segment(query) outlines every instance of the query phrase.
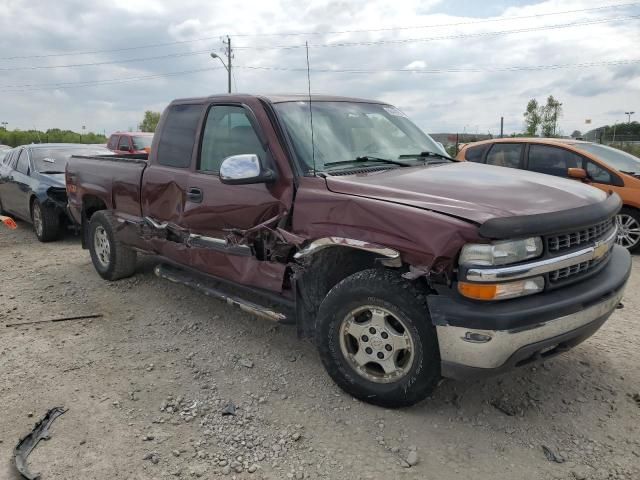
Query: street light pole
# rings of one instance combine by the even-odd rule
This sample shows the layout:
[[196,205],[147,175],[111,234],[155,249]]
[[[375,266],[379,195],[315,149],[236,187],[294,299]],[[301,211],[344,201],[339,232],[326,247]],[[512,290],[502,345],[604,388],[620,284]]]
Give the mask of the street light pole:
[[628,123],[631,123],[631,115],[635,114],[635,112],[633,111],[628,111],[630,112],[625,112],[625,115],[629,116],[628,117]]
[[231,93],[231,72],[230,63],[228,67],[227,65],[222,58],[217,54],[212,52],[211,55],[210,53],[211,58],[220,60],[220,61],[227,72],[228,74],[228,93]]

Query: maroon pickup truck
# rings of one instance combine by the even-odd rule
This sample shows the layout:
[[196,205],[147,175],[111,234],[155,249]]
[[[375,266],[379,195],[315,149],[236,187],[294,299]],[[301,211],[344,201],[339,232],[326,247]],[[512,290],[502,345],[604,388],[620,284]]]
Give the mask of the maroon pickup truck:
[[300,337],[314,337],[327,372],[341,388],[364,401],[390,407],[410,405],[426,397],[443,377],[461,379],[499,372],[563,352],[595,333],[619,304],[631,269],[630,253],[615,244],[616,226],[613,219],[622,204],[619,197],[568,179],[453,160],[397,108],[381,102],[335,97],[225,95],[173,101],[163,114],[148,159],[75,157],[67,164],[66,177],[70,213],[83,228],[83,245],[89,249],[95,268],[104,279],[115,280],[134,274],[137,252],[159,255],[158,276],[190,286],[273,321],[296,324]]

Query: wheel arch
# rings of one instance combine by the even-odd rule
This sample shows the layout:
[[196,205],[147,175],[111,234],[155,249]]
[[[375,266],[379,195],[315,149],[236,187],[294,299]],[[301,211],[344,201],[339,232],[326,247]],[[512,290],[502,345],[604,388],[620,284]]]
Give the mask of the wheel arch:
[[81,225],[82,231],[82,248],[86,249],[87,247],[88,232],[89,222],[91,218],[96,212],[107,209],[106,203],[99,196],[88,194],[82,197]]
[[294,258],[297,262],[292,277],[296,303],[296,320],[299,337],[313,337],[316,329],[316,315],[321,303],[332,288],[347,277],[361,271],[373,268],[384,269],[395,269],[402,272],[408,271],[408,266],[404,264],[398,251],[381,245],[373,244],[357,240],[334,237],[328,237],[313,241],[297,253]]

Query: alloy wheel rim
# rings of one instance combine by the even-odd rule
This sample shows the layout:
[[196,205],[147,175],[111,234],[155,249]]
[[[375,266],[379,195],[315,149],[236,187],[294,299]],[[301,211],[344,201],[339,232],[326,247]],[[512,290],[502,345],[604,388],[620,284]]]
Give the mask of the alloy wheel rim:
[[94,236],[94,250],[96,254],[97,259],[101,266],[106,268],[109,266],[110,258],[110,243],[107,234],[105,230],[102,226],[98,226],[95,231]]
[[42,236],[43,228],[42,216],[41,211],[39,205],[35,202],[33,209],[33,221],[34,227],[38,236]]
[[354,370],[361,376],[375,383],[388,383],[397,381],[406,375],[413,365],[415,354],[415,347],[413,338],[406,324],[396,315],[384,308],[368,305],[359,307],[348,313],[341,323],[340,332],[340,346],[343,356]]
[[623,213],[616,216],[617,234],[617,243],[626,248],[631,248],[637,244],[640,240],[640,223],[633,216]]

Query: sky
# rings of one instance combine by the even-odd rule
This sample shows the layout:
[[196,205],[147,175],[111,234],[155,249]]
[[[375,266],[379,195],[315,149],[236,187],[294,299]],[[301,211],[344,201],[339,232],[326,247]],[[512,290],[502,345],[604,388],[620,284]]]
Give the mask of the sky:
[[226,72],[220,61],[210,57],[210,51],[223,55],[223,39],[230,35],[233,49],[234,91],[245,93],[305,93],[307,89],[305,41],[309,44],[312,92],[383,100],[399,107],[427,132],[472,132],[498,134],[502,115],[506,133],[522,131],[524,106],[531,97],[543,102],[551,94],[564,104],[559,127],[564,134],[626,120],[625,111],[640,110],[640,2],[577,0],[402,0],[244,0],[235,2],[212,0],[111,0],[107,2],[84,0],[0,0],[0,119],[9,128],[32,129],[63,128],[101,132],[135,129],[147,110],[161,111],[172,99],[226,92]]

